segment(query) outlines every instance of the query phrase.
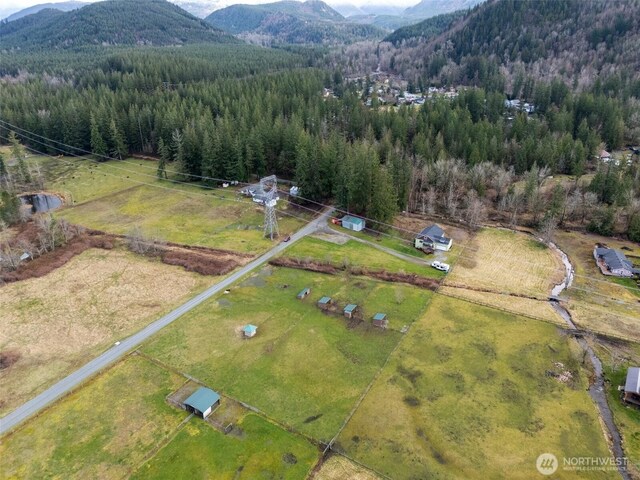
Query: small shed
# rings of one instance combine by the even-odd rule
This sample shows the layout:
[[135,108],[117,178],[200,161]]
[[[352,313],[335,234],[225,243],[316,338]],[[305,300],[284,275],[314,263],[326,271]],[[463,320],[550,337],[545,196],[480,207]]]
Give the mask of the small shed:
[[360,231],[364,229],[366,224],[364,219],[356,217],[349,215],[345,215],[341,220],[342,227],[355,231]]
[[297,298],[301,300],[307,297],[311,292],[310,288],[306,287],[308,288],[305,288],[297,294]]
[[381,328],[385,328],[386,329],[388,325],[387,315],[384,313],[376,313],[373,317],[373,322],[372,320],[373,325]]
[[344,309],[344,316],[347,318],[351,318],[354,316],[353,315],[357,309],[358,308],[356,304],[348,304]]
[[630,367],[628,370],[624,390],[624,401],[640,406],[640,367]]
[[332,301],[331,297],[325,296],[323,296],[318,302],[318,306],[321,308],[328,308]]
[[249,324],[242,328],[243,333],[245,338],[250,338],[255,336],[257,332],[257,326],[250,324]]
[[208,388],[202,387],[197,390],[184,401],[184,408],[188,411],[204,418],[211,414],[213,410],[220,405],[221,398],[219,394]]

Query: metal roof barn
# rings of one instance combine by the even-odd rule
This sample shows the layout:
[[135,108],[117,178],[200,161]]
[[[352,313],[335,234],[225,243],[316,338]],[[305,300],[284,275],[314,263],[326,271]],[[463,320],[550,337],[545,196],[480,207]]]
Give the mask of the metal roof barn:
[[185,400],[184,403],[185,408],[189,411],[204,418],[211,414],[213,408],[219,405],[221,398],[219,394],[210,389],[205,387],[201,387]]

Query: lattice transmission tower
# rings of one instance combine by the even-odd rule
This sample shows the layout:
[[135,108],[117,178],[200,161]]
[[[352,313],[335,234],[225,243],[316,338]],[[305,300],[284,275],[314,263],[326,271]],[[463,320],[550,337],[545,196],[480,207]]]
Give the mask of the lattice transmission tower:
[[260,180],[260,184],[263,194],[265,211],[264,228],[264,235],[272,240],[279,236],[278,221],[277,223],[276,209],[277,201],[279,198],[277,191],[277,179],[275,175],[271,175]]

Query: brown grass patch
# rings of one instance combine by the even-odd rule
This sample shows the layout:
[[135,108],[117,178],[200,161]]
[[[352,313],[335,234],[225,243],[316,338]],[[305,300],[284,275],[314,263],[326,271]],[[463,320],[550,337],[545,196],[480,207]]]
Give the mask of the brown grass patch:
[[531,236],[506,230],[488,228],[480,231],[462,252],[459,260],[443,284],[493,292],[515,294],[538,298],[547,298],[553,286],[564,279],[564,269],[560,258],[555,252],[536,240]]
[[354,463],[348,459],[340,455],[331,455],[328,459],[323,462],[317,471],[311,478],[314,480],[340,480],[344,479],[357,480],[377,480],[381,478],[371,471],[361,466]]
[[161,253],[161,258],[164,263],[183,267],[188,271],[199,273],[205,275],[223,275],[233,270],[242,263],[232,255],[210,255],[192,251],[171,249]]
[[2,296],[2,308],[0,314],[0,350],[16,349],[22,353],[22,358],[12,368],[0,371],[0,399],[8,403],[1,409],[14,407],[34,396],[60,378],[88,361],[116,341],[133,333],[207,286],[207,278],[118,249],[110,250],[88,249],[72,258],[63,266],[43,276],[5,285],[0,291]]
[[562,231],[557,233],[555,239],[558,245],[568,256],[574,267],[576,275],[572,287],[567,292],[569,297],[568,306],[574,321],[581,327],[603,333],[640,341],[640,293],[617,283],[615,277],[602,275],[593,258],[593,247],[598,243],[605,243],[611,248],[620,249],[633,260],[633,256],[640,255],[640,246],[631,242],[590,234]]

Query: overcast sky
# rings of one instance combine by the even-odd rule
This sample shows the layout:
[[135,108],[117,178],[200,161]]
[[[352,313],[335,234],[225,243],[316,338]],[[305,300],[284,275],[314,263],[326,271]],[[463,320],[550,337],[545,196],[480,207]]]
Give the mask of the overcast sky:
[[[34,5],[46,3],[57,3],[65,0],[0,0],[0,11],[8,11],[15,12],[27,7]],[[217,5],[229,5],[237,3],[249,3],[253,4],[262,3],[269,3],[277,0],[238,0],[234,1],[230,0],[186,0],[195,3],[212,5],[212,9]],[[363,5],[372,4],[376,5],[385,4],[389,5],[388,0],[330,0],[326,3],[333,4],[344,4]],[[419,0],[394,0],[392,3],[393,6],[410,6],[419,2]]]

